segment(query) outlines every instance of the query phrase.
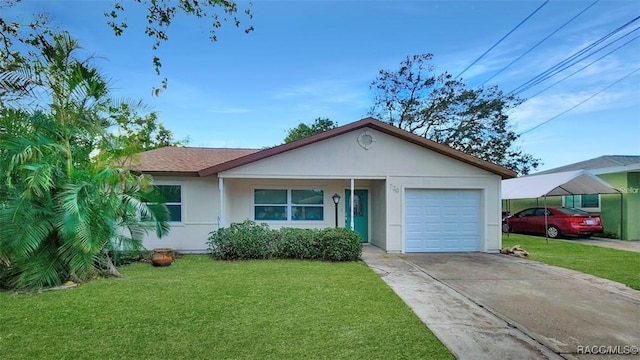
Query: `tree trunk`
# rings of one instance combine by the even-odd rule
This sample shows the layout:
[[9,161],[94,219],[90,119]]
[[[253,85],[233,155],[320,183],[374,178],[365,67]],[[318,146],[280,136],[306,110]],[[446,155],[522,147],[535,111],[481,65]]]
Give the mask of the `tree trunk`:
[[115,277],[122,278],[123,276],[114,264],[111,258],[107,253],[105,256],[105,264],[104,262],[105,269],[103,269],[103,273],[107,275],[110,275]]

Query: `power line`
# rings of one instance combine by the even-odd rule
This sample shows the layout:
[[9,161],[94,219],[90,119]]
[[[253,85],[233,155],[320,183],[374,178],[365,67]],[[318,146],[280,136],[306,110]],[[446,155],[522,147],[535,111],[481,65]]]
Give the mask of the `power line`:
[[538,46],[555,34],[582,14],[597,3],[600,1],[596,0],[589,5],[558,28],[537,43],[524,53],[504,67],[482,83],[481,86],[497,76],[516,62],[521,59]]
[[576,58],[587,52],[628,26],[639,19],[640,19],[640,15],[631,20],[597,40],[560,62],[539,74],[534,77],[518,87],[509,92],[510,95],[521,93],[523,88],[527,87],[532,83],[537,82],[536,84],[549,78],[549,73],[556,71],[559,68],[574,60]]
[[519,136],[530,132],[556,119],[570,111],[583,104],[596,96],[612,87],[623,80],[629,77],[640,70],[640,68],[638,68],[621,78],[599,91],[585,99],[579,103],[562,112],[543,122],[527,130],[520,133]]
[[543,7],[551,0],[547,0],[535,10],[523,20],[515,27],[505,35],[486,51],[475,60],[460,73],[455,77],[458,78],[463,74],[494,48],[510,35],[513,32],[517,29]]
[[[584,70],[605,57],[611,54],[632,42],[640,37],[640,34],[625,43],[612,50],[600,57],[593,61],[567,76],[538,92],[533,95],[528,97],[524,102],[525,102],[533,98],[554,86],[574,75]],[[636,28],[636,30],[638,29],[640,28]]]
[[638,27],[615,39],[617,40],[612,41],[596,50],[592,51],[591,53],[587,54],[581,58],[573,59],[571,63],[567,64],[560,68],[556,69],[552,72],[546,75],[542,78],[535,81],[521,89],[514,94],[519,94],[547,80],[551,78],[561,72],[577,64],[581,61],[586,59],[610,46],[621,40],[636,31],[640,29],[640,27]]

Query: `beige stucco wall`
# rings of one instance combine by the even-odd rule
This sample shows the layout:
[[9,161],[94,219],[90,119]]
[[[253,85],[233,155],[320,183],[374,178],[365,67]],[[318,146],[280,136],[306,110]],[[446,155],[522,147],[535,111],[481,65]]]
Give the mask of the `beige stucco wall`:
[[[225,197],[224,220],[224,226],[236,222],[241,222],[247,219],[253,220],[254,212],[254,200],[253,195],[255,189],[322,189],[324,193],[324,219],[320,221],[265,221],[272,228],[290,227],[313,228],[321,229],[335,226],[335,206],[332,199],[333,194],[337,193],[342,197],[338,206],[338,226],[345,227],[345,190],[350,189],[350,180],[342,179],[223,179],[223,185]],[[372,221],[374,214],[380,219],[380,213],[384,213],[384,199],[373,198],[371,189],[384,188],[384,181],[366,180],[359,179],[354,182],[355,189],[369,189],[369,210],[370,214],[369,229],[370,237],[372,233]],[[383,229],[383,225],[377,229]]]
[[[324,228],[334,226],[334,206],[331,197],[336,192],[342,197],[338,210],[339,226],[345,226],[344,191],[350,188],[350,179],[355,179],[355,189],[369,189],[369,242],[390,252],[404,252],[404,201],[406,189],[476,189],[482,192],[481,234],[484,252],[497,252],[501,245],[500,221],[501,217],[500,188],[501,180],[499,176],[473,166],[377,131],[364,129],[345,134],[217,174],[223,180],[223,211],[220,215],[219,180],[216,176],[200,178],[156,177],[156,183],[162,185],[182,185],[183,222],[171,224],[171,233],[166,237],[158,240],[152,233],[143,241],[147,248],[170,247],[180,251],[205,251],[208,233],[217,229],[220,216],[223,226],[254,218],[253,190],[258,188],[305,189],[324,189],[324,221],[297,221],[267,222],[272,228],[289,227]],[[365,131],[374,138],[370,148],[362,147],[358,139]]]
[[[320,221],[269,221],[265,222],[275,229],[282,227],[293,227],[316,228],[320,229],[334,226],[335,216],[335,206],[331,197],[336,192],[342,196],[342,188],[344,185],[344,180],[323,180],[295,179],[282,180],[274,179],[224,179],[224,186],[226,199],[224,212],[225,214],[224,219],[225,225],[236,222],[241,222],[247,219],[253,220],[254,214],[254,189],[322,189],[324,192],[324,220]],[[339,205],[339,210],[343,205],[343,198]],[[344,219],[342,218],[341,226],[344,226]]]
[[358,138],[365,130],[359,130],[332,138],[220,173],[219,176],[225,178],[343,178],[374,178],[383,179],[387,176],[428,176],[432,177],[445,176],[485,176],[489,173],[476,167],[428,150],[413,144],[374,130],[367,130],[373,137],[375,143],[367,150],[359,145]]
[[[219,181],[217,177],[197,178],[164,177],[156,176],[154,180],[157,185],[182,185],[182,223],[170,223],[171,230],[167,236],[159,238],[153,233],[148,233],[143,242],[146,248],[168,247],[185,252],[201,252],[207,250],[206,242],[209,232],[217,230],[220,205],[219,192]],[[282,189],[324,189],[324,202],[325,212],[323,221],[277,221],[265,222],[275,229],[282,227],[323,228],[335,226],[335,206],[331,198],[334,193],[340,194],[341,198],[338,208],[339,227],[345,227],[345,216],[344,191],[350,188],[350,180],[343,179],[337,180],[281,179],[223,179],[224,198],[223,213],[223,226],[253,218],[253,190],[259,188]],[[383,197],[373,195],[372,190],[376,189],[378,193],[384,193],[384,181],[355,180],[355,188],[369,190],[369,209],[370,213],[369,234],[377,239],[375,243],[382,247],[384,238],[384,222],[377,219],[384,219],[385,206]],[[377,220],[374,227],[373,219]]]
[[480,223],[484,224],[480,230],[483,247],[480,251],[489,252],[498,252],[501,247],[501,227],[500,178],[495,175],[488,175],[483,177],[465,177],[461,176],[455,177],[389,177],[387,187],[387,227],[386,236],[387,242],[386,251],[391,252],[404,252],[404,234],[403,230],[404,222],[405,193],[407,189],[472,189],[481,191],[481,204]]
[[153,181],[158,185],[181,185],[182,195],[182,223],[170,223],[171,230],[168,235],[160,239],[156,237],[154,233],[149,233],[142,242],[147,249],[161,247],[167,247],[184,252],[203,251],[207,249],[206,242],[209,232],[218,229],[219,201],[218,182],[217,177],[198,178],[162,177],[156,176]]
[[369,203],[369,212],[370,216],[369,227],[369,239],[370,243],[383,249],[387,248],[386,242],[387,234],[387,216],[386,181],[372,180],[369,193],[370,200]]
[[[233,204],[224,211],[230,213],[224,219],[232,222],[241,221],[253,215],[253,189],[266,186],[280,185],[284,188],[298,186],[305,188],[316,186],[325,189],[325,204],[331,204],[330,196],[335,192],[344,195],[344,189],[349,187],[348,179],[356,178],[356,188],[366,188],[370,190],[370,213],[369,230],[370,242],[390,252],[402,252],[404,240],[403,226],[404,222],[404,193],[407,188],[458,189],[476,189],[482,192],[481,214],[483,251],[497,252],[501,245],[500,221],[501,217],[500,188],[501,178],[497,175],[394,137],[371,129],[364,129],[345,134],[220,173],[225,182],[225,190],[229,190],[226,198],[233,198]],[[300,226],[324,227],[333,225],[333,207],[327,207],[324,222],[320,224],[296,224]],[[360,145],[358,139],[365,131],[373,137],[374,143],[367,149]],[[344,225],[344,206],[339,207],[340,226]],[[274,179],[291,179],[286,181]]]

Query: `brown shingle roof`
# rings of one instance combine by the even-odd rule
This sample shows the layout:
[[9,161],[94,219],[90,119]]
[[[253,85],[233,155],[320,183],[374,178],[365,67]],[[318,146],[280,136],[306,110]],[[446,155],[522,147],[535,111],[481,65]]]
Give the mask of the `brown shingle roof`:
[[147,173],[155,173],[167,175],[185,175],[198,176],[198,172],[204,169],[219,165],[234,159],[260,151],[256,149],[211,148],[171,147],[165,147],[143,152],[133,157],[130,163],[132,164],[131,169],[135,171]]

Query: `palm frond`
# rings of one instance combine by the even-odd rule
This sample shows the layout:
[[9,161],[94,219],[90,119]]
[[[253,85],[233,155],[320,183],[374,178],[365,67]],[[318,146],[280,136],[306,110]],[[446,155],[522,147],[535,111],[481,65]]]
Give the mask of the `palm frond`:
[[62,284],[68,277],[69,272],[63,262],[58,258],[56,249],[54,245],[50,243],[41,248],[27,260],[24,262],[13,264],[14,270],[18,274],[10,281],[13,287],[25,289],[36,288],[43,288],[55,286]]
[[37,164],[22,165],[21,169],[28,171],[24,179],[26,187],[26,189],[23,193],[23,197],[33,198],[44,197],[48,195],[55,185],[53,176],[54,166],[49,163],[41,163]]
[[29,67],[15,65],[12,65],[0,68],[0,104],[3,104],[2,98],[11,97],[21,98],[25,95],[33,95],[33,89],[39,85],[37,78]]
[[[117,275],[111,259],[122,251],[142,249],[142,238],[147,231],[154,230],[160,237],[168,232],[169,213],[149,176],[136,176],[126,169],[114,167],[114,160],[128,152],[107,153],[92,160],[89,155],[99,142],[112,139],[107,131],[111,120],[105,115],[115,103],[108,100],[109,90],[104,76],[88,62],[77,59],[75,55],[79,47],[78,43],[66,33],[36,37],[34,42],[41,54],[24,64],[26,70],[11,69],[0,73],[0,93],[3,86],[21,86],[18,80],[35,74],[35,92],[47,99],[38,102],[49,104],[47,108],[5,107],[0,104],[0,184],[0,243],[0,281],[10,286],[26,288],[56,285],[69,278],[84,280],[102,272]],[[128,105],[119,109],[126,115]],[[131,151],[131,147],[124,147],[124,151]]]
[[52,236],[56,228],[49,219],[48,213],[37,207],[37,204],[26,202],[26,203],[19,199],[15,199],[0,207],[0,223],[3,225],[0,228],[0,253],[3,253],[5,257],[21,261],[28,258],[38,251]]

